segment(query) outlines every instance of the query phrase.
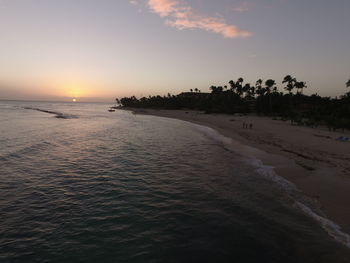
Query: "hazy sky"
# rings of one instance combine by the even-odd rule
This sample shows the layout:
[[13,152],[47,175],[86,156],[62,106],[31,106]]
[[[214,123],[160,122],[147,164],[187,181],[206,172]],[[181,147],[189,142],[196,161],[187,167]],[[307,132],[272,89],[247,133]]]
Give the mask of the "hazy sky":
[[196,88],[207,91],[210,85],[222,85],[241,76],[247,81],[253,83],[259,78],[274,78],[279,84],[286,74],[292,74],[300,80],[306,81],[309,87],[307,92],[330,96],[343,94],[346,90],[345,83],[350,77],[350,0],[344,0],[147,0],[0,0],[0,99],[70,99],[74,97],[105,98],[110,99],[127,95],[174,94]]

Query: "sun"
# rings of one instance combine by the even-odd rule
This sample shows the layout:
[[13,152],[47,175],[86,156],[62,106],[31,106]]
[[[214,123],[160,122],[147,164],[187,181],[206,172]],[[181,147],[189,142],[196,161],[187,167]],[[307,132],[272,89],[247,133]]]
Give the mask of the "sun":
[[73,97],[72,101],[75,102],[78,100],[74,98]]

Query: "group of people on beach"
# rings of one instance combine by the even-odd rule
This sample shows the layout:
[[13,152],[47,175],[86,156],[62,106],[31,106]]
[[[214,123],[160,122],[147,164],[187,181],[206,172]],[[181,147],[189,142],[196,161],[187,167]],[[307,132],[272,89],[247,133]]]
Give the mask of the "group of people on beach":
[[246,129],[252,129],[253,128],[253,124],[251,123],[249,123],[243,122],[243,128]]

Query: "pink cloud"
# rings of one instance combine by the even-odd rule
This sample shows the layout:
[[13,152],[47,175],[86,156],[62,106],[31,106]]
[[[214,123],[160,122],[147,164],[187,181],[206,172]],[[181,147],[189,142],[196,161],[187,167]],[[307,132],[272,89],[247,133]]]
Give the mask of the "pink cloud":
[[162,17],[170,15],[172,13],[177,11],[179,3],[175,0],[148,0],[148,4],[150,8],[153,12],[157,13]]
[[174,27],[178,29],[200,29],[205,30],[211,32],[220,34],[227,38],[241,38],[248,37],[252,35],[252,33],[247,31],[242,30],[234,25],[227,24],[225,20],[221,18],[213,17],[205,15],[199,14],[192,9],[192,7],[187,4],[183,1],[175,0],[146,0],[147,5],[151,11],[158,14],[159,16],[167,18],[166,23],[168,25]]
[[192,16],[186,16],[182,18],[177,17],[175,20],[167,20],[167,24],[180,29],[200,29],[220,34],[227,38],[249,37],[252,34],[249,32],[240,30],[239,28],[233,25],[229,25],[225,23],[223,19],[216,18],[191,15]]

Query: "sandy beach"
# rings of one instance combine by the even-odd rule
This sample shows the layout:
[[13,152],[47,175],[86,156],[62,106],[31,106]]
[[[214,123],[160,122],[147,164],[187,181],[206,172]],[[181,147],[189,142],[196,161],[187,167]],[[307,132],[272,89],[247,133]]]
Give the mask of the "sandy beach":
[[[210,127],[216,130],[225,136],[246,145],[259,149],[254,155],[266,165],[272,166],[278,174],[293,183],[306,195],[318,202],[323,212],[332,220],[341,226],[343,231],[350,233],[350,210],[348,204],[350,200],[350,142],[342,142],[335,139],[341,136],[350,137],[349,131],[341,132],[329,131],[325,128],[312,128],[293,125],[288,121],[274,120],[268,117],[217,114],[204,114],[198,111],[172,110],[128,109],[137,114],[145,114],[178,119]],[[244,123],[248,124],[248,129],[244,127]],[[249,127],[251,123],[253,128]]]

